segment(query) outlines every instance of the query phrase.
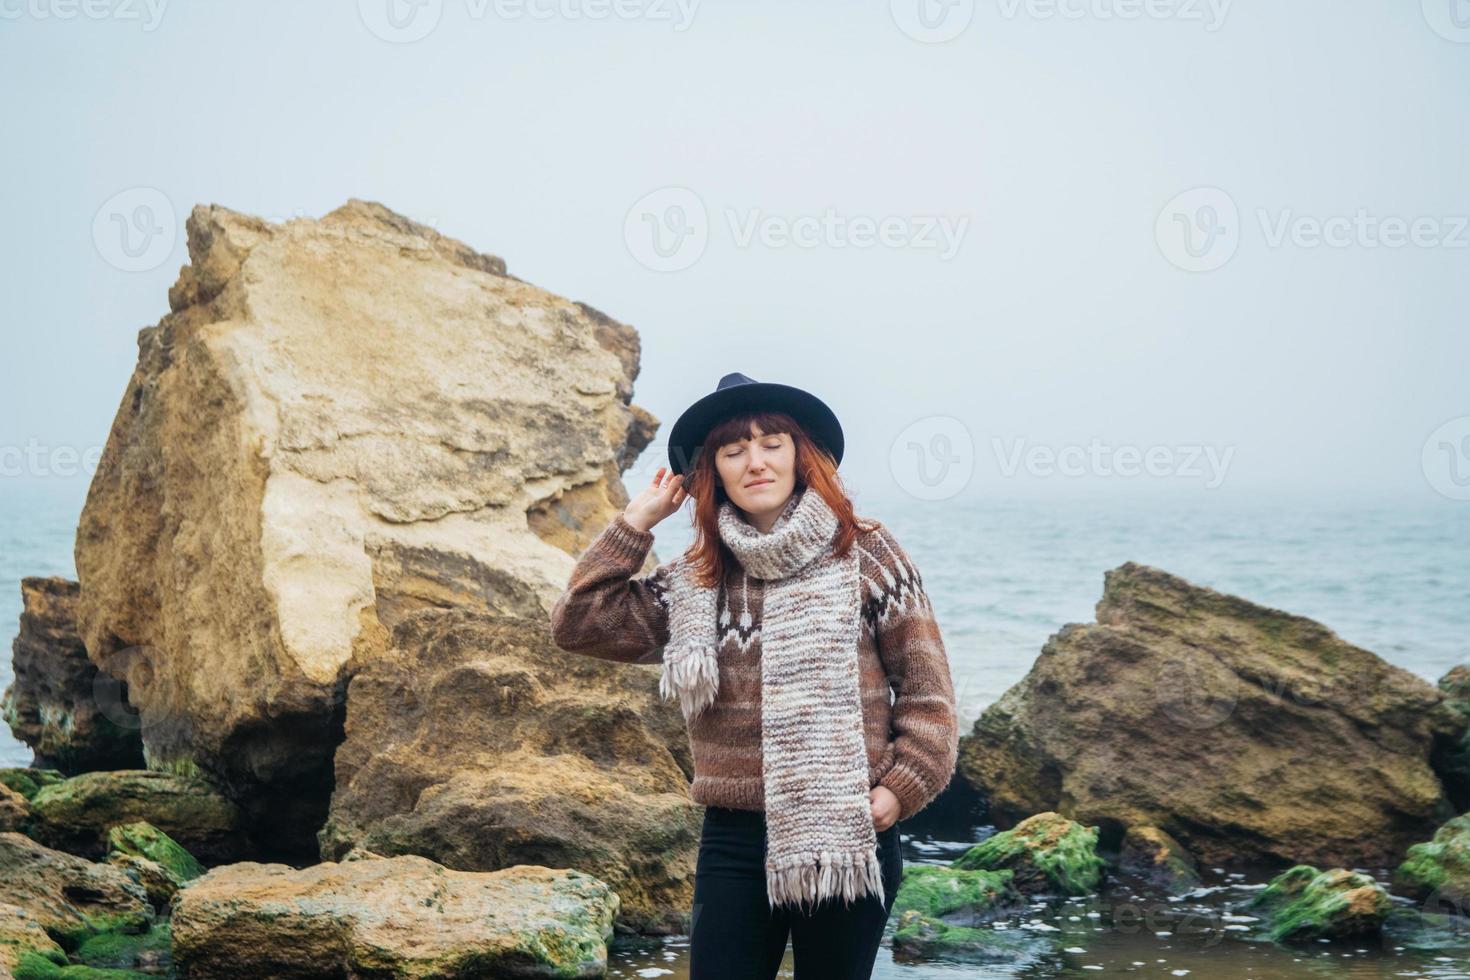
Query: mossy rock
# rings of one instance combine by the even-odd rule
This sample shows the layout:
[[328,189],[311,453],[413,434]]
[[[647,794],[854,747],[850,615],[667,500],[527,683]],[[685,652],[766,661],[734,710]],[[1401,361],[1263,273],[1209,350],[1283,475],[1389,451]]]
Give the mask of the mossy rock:
[[1314,939],[1344,939],[1379,933],[1392,905],[1386,890],[1370,876],[1344,869],[1321,871],[1308,865],[1297,865],[1277,876],[1250,903],[1267,918],[1265,937],[1275,941]]
[[60,770],[28,767],[9,767],[0,769],[0,782],[31,801],[39,790],[47,786],[64,781],[67,777]]
[[108,862],[121,869],[144,887],[155,909],[162,909],[169,904],[174,894],[189,881],[201,876],[207,869],[184,848],[162,831],[145,821],[113,825],[108,832]]
[[1461,912],[1470,912],[1470,812],[1450,820],[1438,829],[1431,841],[1414,845],[1409,848],[1405,859],[1394,872],[1394,883],[1421,898],[1434,898]]
[[950,924],[924,915],[915,908],[900,915],[891,941],[895,959],[952,960],[969,963],[1001,963],[1023,967],[1054,951],[1049,940],[1024,930],[1014,929],[977,928]]
[[18,965],[12,970],[15,980],[159,980],[157,975],[133,970],[97,968],[84,965],[59,965],[41,954],[30,951],[20,954]]
[[115,770],[82,773],[41,789],[33,798],[31,835],[49,846],[95,860],[104,859],[109,847],[109,829],[116,824],[146,821],[165,832],[204,861],[214,863],[231,860],[244,849],[243,813],[210,783],[151,770]]
[[1011,910],[1019,897],[1011,885],[1012,873],[1008,871],[964,870],[935,865],[909,865],[904,868],[903,876],[893,905],[892,914],[899,916],[910,910],[917,910],[928,918],[945,920],[949,924],[977,924],[989,921]]
[[1097,827],[1088,828],[1051,811],[1030,816],[1010,830],[1001,832],[976,845],[952,863],[951,867],[962,870],[1012,871],[1014,888],[1024,893],[1055,893],[1065,895],[1085,895],[1095,893],[1100,886],[1105,865],[1097,853]]
[[146,932],[138,934],[114,932],[97,934],[84,941],[73,954],[72,959],[87,966],[99,969],[130,970],[146,968],[171,970],[171,938],[170,923],[165,919]]

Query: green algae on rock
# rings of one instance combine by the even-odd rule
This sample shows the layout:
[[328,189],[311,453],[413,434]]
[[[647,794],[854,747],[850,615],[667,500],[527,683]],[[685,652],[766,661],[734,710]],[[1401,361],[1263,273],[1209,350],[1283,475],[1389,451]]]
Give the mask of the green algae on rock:
[[1419,898],[1442,903],[1462,914],[1470,911],[1470,812],[1450,820],[1438,829],[1430,841],[1413,845],[1408,850],[1405,859],[1397,868],[1394,875],[1394,884],[1412,892]]
[[121,869],[144,887],[153,906],[160,911],[167,907],[176,891],[189,881],[203,874],[206,869],[188,851],[162,831],[145,821],[114,825],[108,830],[109,851],[107,858],[109,863]]
[[900,916],[905,912],[915,909],[928,919],[943,920],[949,924],[973,925],[989,921],[1012,910],[1019,895],[1012,889],[1012,871],[966,870],[936,865],[906,865],[891,913]]
[[44,787],[65,781],[67,776],[59,770],[47,768],[19,767],[0,768],[0,783],[20,794],[28,800],[33,799],[38,791]]
[[1344,869],[1322,871],[1307,865],[1296,865],[1276,876],[1251,902],[1251,907],[1266,916],[1265,935],[1273,941],[1304,939],[1342,939],[1378,933],[1391,909],[1391,902],[1385,889],[1368,875]]
[[1044,812],[1029,817],[1009,830],[1000,832],[974,846],[952,863],[951,867],[962,870],[1012,871],[1014,888],[1024,893],[1055,893],[1065,895],[1084,895],[1097,891],[1106,865],[1096,852],[1098,829],[1084,826],[1053,812]]

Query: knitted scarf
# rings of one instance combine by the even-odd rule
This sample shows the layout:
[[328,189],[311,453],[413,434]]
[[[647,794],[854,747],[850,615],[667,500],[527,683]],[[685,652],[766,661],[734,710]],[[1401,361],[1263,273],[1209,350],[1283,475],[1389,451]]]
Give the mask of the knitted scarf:
[[[861,625],[859,568],[856,548],[840,559],[831,551],[839,520],[819,493],[805,488],[792,495],[768,534],[747,523],[730,501],[722,502],[718,517],[719,535],[751,577],[766,580],[761,624],[762,742],[767,851],[765,866],[769,904],[815,902],[836,894],[849,902],[869,891],[882,901],[884,891],[870,804],[857,660]],[[714,701],[718,689],[717,634],[718,590],[695,583],[686,562],[677,562],[669,595],[670,640],[664,650],[660,690],[664,698],[678,697],[685,719],[691,719]]]

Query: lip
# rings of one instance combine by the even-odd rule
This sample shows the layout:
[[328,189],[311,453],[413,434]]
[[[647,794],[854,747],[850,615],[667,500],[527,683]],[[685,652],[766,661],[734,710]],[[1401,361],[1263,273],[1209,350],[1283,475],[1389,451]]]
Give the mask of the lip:
[[772,479],[759,481],[746,485],[745,489],[749,489],[770,484],[774,482]]

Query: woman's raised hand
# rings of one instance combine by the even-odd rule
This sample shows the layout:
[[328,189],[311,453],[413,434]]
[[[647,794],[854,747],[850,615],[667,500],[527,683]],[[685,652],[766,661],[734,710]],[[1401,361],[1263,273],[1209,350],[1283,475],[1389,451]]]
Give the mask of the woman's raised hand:
[[654,476],[651,484],[631,499],[624,512],[626,521],[640,531],[650,531],[656,524],[676,511],[688,496],[683,486],[683,474],[670,476],[668,467],[660,467]]

